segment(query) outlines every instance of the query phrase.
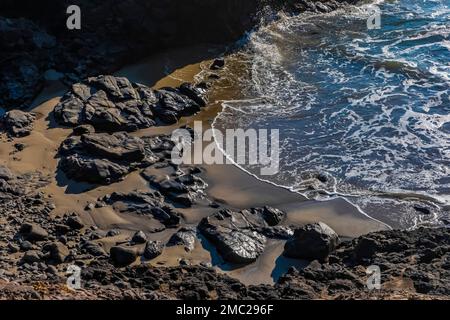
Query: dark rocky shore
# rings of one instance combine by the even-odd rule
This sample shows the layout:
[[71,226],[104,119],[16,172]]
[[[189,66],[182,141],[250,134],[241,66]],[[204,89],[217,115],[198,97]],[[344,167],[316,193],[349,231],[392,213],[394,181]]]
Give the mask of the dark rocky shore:
[[[220,210],[212,216],[201,221],[197,228],[178,227],[182,221],[172,206],[165,202],[162,193],[111,194],[100,199],[97,205],[112,205],[119,201],[126,203],[131,211],[137,211],[160,221],[163,228],[172,228],[176,231],[168,243],[147,240],[146,232],[137,232],[126,242],[113,247],[107,252],[97,240],[117,235],[115,230],[103,230],[84,224],[75,212],[59,218],[51,217],[50,213],[54,208],[50,198],[38,191],[46,182],[46,178],[38,175],[14,176],[6,167],[0,167],[0,297],[8,299],[72,298],[87,299],[323,299],[370,298],[418,298],[423,299],[446,298],[450,297],[450,230],[445,228],[435,229],[422,228],[411,231],[396,230],[372,233],[350,241],[339,241],[337,235],[324,224],[308,225],[293,232],[287,227],[282,227],[283,212],[267,207],[240,211]],[[180,260],[180,267],[152,267],[145,264],[128,266],[138,259],[142,261],[155,259],[166,246],[184,246],[187,251],[201,233],[210,239],[224,259],[234,263],[245,264],[254,261],[264,249],[266,238],[287,239],[284,255],[310,260],[306,268],[299,270],[292,268],[273,285],[246,286],[234,279],[219,273],[208,264],[191,266],[187,261]],[[77,291],[64,290],[67,266],[74,264],[82,267],[82,289]],[[367,266],[378,265],[381,271],[381,290],[367,289]],[[172,185],[184,190],[186,178]],[[190,173],[190,181],[196,175]]]
[[[61,144],[55,155],[58,159],[58,169],[73,181],[92,184],[93,188],[112,185],[136,171],[148,185],[148,189],[104,194],[84,210],[109,207],[121,213],[145,217],[155,227],[151,230],[140,230],[120,241],[114,240],[121,230],[99,228],[93,223],[84,220],[81,212],[68,212],[62,216],[51,215],[55,205],[51,196],[42,191],[51,178],[39,173],[17,174],[0,164],[0,299],[306,299],[399,298],[437,299],[450,297],[450,230],[444,228],[407,231],[395,230],[372,233],[352,240],[342,239],[323,222],[301,226],[287,225],[285,212],[268,206],[240,209],[224,206],[209,198],[201,167],[176,165],[170,160],[174,144],[167,135],[135,136],[137,130],[174,124],[182,117],[194,115],[208,104],[208,89],[214,84],[214,77],[199,83],[185,83],[175,88],[153,89],[125,78],[106,75],[129,62],[166,48],[202,42],[226,44],[234,41],[258,22],[257,12],[267,5],[296,14],[306,11],[327,12],[343,4],[336,1],[243,1],[239,0],[171,1],[123,0],[113,6],[107,1],[69,1],[85,6],[83,30],[73,33],[63,29],[67,1],[43,2],[38,13],[32,1],[3,1],[0,5],[0,107],[11,110],[0,119],[0,129],[10,142],[33,133],[36,114],[15,109],[25,109],[42,88],[46,78],[58,77],[70,87],[51,113],[56,125],[70,129],[71,133]],[[304,261],[306,268],[292,268],[273,285],[246,285],[220,272],[208,260],[196,265],[180,258],[178,267],[154,266],[146,263],[160,256],[169,247],[179,247],[190,253],[201,238],[208,242],[222,260],[236,267],[253,263],[265,252],[267,243],[273,240],[284,241],[283,256]],[[204,204],[214,212],[195,224],[186,222],[181,210],[200,204]],[[72,291],[66,287],[67,269],[73,265],[80,266],[82,289]],[[377,265],[381,272],[381,289],[368,290],[366,268]],[[169,241],[150,240],[150,235],[163,232],[171,232]],[[214,73],[223,68],[224,59],[215,59],[210,69]],[[16,143],[14,153],[27,147]],[[154,173],[164,169],[163,178]]]

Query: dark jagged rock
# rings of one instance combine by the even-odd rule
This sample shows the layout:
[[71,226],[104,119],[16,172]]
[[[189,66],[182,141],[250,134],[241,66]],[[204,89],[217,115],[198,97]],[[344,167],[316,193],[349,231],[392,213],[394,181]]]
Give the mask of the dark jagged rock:
[[262,233],[271,234],[264,230],[271,227],[274,222],[281,219],[282,212],[272,208],[266,207],[264,208],[257,208],[249,210],[243,210],[239,212],[235,212],[228,210],[223,210],[209,217],[203,219],[199,225],[200,232],[215,245],[222,256],[225,260],[234,263],[249,263],[255,261],[264,250],[266,242],[266,236]]
[[62,144],[60,150],[61,159],[59,164],[61,169],[69,178],[81,181],[103,184],[109,184],[120,180],[130,172],[135,170],[139,167],[149,165],[155,161],[154,156],[145,150],[143,141],[137,137],[133,137],[124,132],[109,134],[104,133],[84,134],[80,136],[72,136],[66,139]]
[[222,58],[218,58],[214,60],[210,67],[211,70],[217,70],[222,69],[225,65],[225,60]]
[[[74,31],[64,27],[67,19],[66,9],[74,3],[68,0],[40,3],[39,10],[36,10],[36,3],[28,0],[5,0],[0,2],[0,11],[4,17],[24,17],[20,19],[8,19],[1,17],[0,24],[0,52],[2,52],[0,75],[0,107],[21,108],[34,97],[42,87],[44,78],[54,69],[61,74],[65,82],[77,82],[90,76],[116,71],[122,66],[169,48],[202,43],[228,44],[238,39],[258,23],[258,10],[267,4],[285,2],[277,0],[262,1],[256,0],[190,0],[182,1],[136,0],[115,1],[111,0],[99,1],[79,0],[76,4],[83,8],[82,29]],[[114,14],[105,14],[113,10]]]
[[170,206],[164,203],[164,199],[159,193],[145,192],[137,192],[125,193],[121,193],[115,192],[100,199],[100,201],[112,206],[118,211],[138,214],[151,217],[162,223],[166,227],[172,227],[177,226],[180,222],[180,215]]
[[310,224],[295,230],[293,238],[287,242],[285,246],[284,255],[293,258],[312,260],[318,259],[322,261],[327,259],[327,258],[335,249],[339,241],[338,235],[329,226],[322,222]]
[[187,207],[191,207],[195,202],[195,200],[206,197],[205,190],[208,185],[204,180],[197,176],[193,174],[187,174],[179,176],[175,178],[168,178],[162,181],[155,181],[152,175],[147,175],[145,171],[141,174],[145,179],[149,181],[152,186],[156,188],[166,197],[170,200],[178,203]]
[[[154,112],[157,117],[163,122],[168,124],[172,124],[177,122],[180,117],[185,116],[189,116],[194,114],[200,111],[200,105],[198,104],[188,96],[181,93],[181,91],[177,88],[163,88],[155,92],[158,100],[157,104],[155,104]],[[201,100],[201,97],[197,98]]]
[[69,92],[65,94],[61,101],[54,109],[55,118],[60,123],[67,126],[92,125],[96,130],[112,132],[117,131],[133,131],[154,126],[158,119],[166,123],[174,123],[182,116],[189,116],[199,111],[201,107],[206,106],[206,91],[200,87],[185,83],[178,88],[164,88],[160,90],[155,90],[140,84],[133,83],[124,77],[104,76],[92,77],[81,83],[74,84]]
[[107,256],[106,255],[108,254],[106,252],[98,243],[90,241],[88,241],[83,244],[82,244],[81,248],[87,252],[95,257]]
[[168,242],[168,246],[175,246],[179,245],[184,246],[184,247],[186,251],[190,251],[194,250],[195,246],[196,236],[196,232],[194,229],[190,228],[182,228],[176,232],[169,240]]
[[68,226],[72,229],[77,230],[81,230],[84,226],[84,225],[80,218],[75,214],[70,216],[69,216],[66,221],[67,226]]
[[0,128],[2,127],[5,132],[11,137],[21,137],[29,135],[33,129],[33,123],[36,117],[31,113],[24,112],[19,110],[13,110],[6,113],[0,120]]
[[122,77],[104,76],[88,78],[85,82],[74,84],[69,92],[65,94],[60,103],[55,107],[54,114],[58,122],[64,125],[73,126],[88,124],[92,125],[95,129],[108,131],[112,132],[117,131],[136,131],[137,129],[150,127],[154,125],[153,114],[151,109],[157,100],[151,89],[141,85],[132,83],[127,79]]
[[147,241],[144,251],[143,255],[144,257],[145,258],[150,260],[155,258],[162,254],[163,248],[164,248],[164,244],[162,242],[158,241]]

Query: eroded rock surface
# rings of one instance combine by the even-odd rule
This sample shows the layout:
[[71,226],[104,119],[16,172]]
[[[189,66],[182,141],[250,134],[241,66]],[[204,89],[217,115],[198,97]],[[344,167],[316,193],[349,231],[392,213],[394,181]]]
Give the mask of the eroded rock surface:
[[159,121],[165,123],[175,123],[182,116],[188,116],[200,111],[200,108],[206,105],[206,88],[185,83],[178,88],[164,88],[160,90],[155,90],[140,84],[130,82],[127,78],[106,75],[104,76],[92,77],[81,83],[74,84],[71,90],[65,94],[61,101],[54,109],[55,118],[61,125],[74,126],[88,124],[93,126],[97,130],[112,132],[117,131],[135,131],[139,129],[152,127]]
[[33,129],[33,123],[35,119],[35,115],[31,113],[25,112],[18,110],[13,110],[6,113],[0,119],[0,129],[2,129],[11,137],[23,137],[29,135]]
[[164,198],[158,192],[141,191],[134,191],[136,192],[126,193],[115,192],[110,195],[107,195],[99,199],[99,203],[102,203],[112,205],[115,210],[124,213],[129,213],[147,216],[158,221],[162,225],[154,231],[160,231],[167,227],[175,227],[180,223],[181,217],[172,207],[164,202]]
[[133,137],[124,132],[120,132],[111,134],[103,133],[84,134],[80,136],[72,136],[66,139],[62,144],[60,148],[60,161],[59,165],[62,171],[70,178],[75,180],[101,184],[109,184],[120,180],[129,173],[140,167],[145,167],[155,162],[154,155],[145,150],[144,143],[140,138]]
[[236,212],[229,210],[222,210],[211,216],[203,219],[199,225],[199,229],[202,234],[216,246],[220,254],[226,261],[234,263],[250,263],[256,260],[264,250],[267,239],[264,234],[267,229],[279,223],[284,218],[284,213],[276,209],[268,207],[258,208]]

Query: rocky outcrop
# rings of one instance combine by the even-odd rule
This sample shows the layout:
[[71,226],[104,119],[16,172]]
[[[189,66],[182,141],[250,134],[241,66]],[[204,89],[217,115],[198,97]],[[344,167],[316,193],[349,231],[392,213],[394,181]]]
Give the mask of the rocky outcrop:
[[316,260],[325,261],[331,253],[335,250],[339,242],[339,238],[335,231],[330,228],[329,226],[322,222],[311,224],[309,224],[303,227],[296,229],[294,233],[293,238],[288,241],[285,246],[284,255],[293,258],[312,260]]
[[159,90],[153,90],[143,85],[132,83],[127,78],[110,76],[99,76],[94,78],[89,78],[81,83],[74,84],[69,92],[65,94],[61,101],[55,108],[54,112],[56,120],[62,125],[75,126],[88,124],[93,126],[96,130],[112,132],[117,131],[134,131],[155,125],[157,121],[165,123],[174,123],[182,116],[192,115],[206,105],[206,87],[184,84],[177,88],[166,88]]
[[284,213],[276,209],[268,207],[263,208],[257,208],[236,212],[229,210],[223,210],[213,215],[202,220],[198,228],[203,235],[214,244],[224,260],[234,263],[244,264],[254,262],[264,250],[267,239],[264,231],[276,224],[283,219]]
[[0,119],[0,128],[4,131],[11,137],[23,137],[29,135],[33,129],[33,123],[35,119],[35,115],[31,113],[24,112],[19,110],[13,110],[6,113]]
[[154,156],[146,149],[143,141],[139,138],[131,136],[124,132],[119,132],[111,134],[103,133],[84,134],[80,136],[71,136],[63,142],[60,148],[60,157],[59,168],[70,178],[79,181],[83,181],[100,184],[109,184],[120,180],[130,172],[138,168],[147,166],[155,162]]
[[[6,191],[1,195],[0,208],[0,219],[9,223],[0,223],[0,267],[2,274],[0,281],[0,298],[52,299],[61,298],[68,294],[67,298],[150,299],[327,299],[433,299],[450,297],[450,230],[446,228],[433,229],[421,228],[411,231],[395,230],[371,233],[351,241],[343,241],[329,257],[327,262],[312,261],[304,268],[292,268],[273,285],[255,285],[247,286],[228,276],[211,268],[202,266],[153,267],[148,264],[136,264],[140,255],[147,259],[153,259],[162,253],[163,247],[161,242],[149,241],[138,246],[124,243],[113,243],[114,250],[108,255],[98,239],[116,235],[116,232],[109,232],[71,222],[78,215],[71,213],[61,217],[49,216],[52,207],[47,198],[39,192],[34,180],[18,179],[10,171],[2,170],[10,183],[20,180],[23,187],[26,182],[34,188],[22,188],[25,193],[8,198]],[[217,246],[234,249],[232,242],[228,237],[231,233],[230,229],[245,234],[253,230],[260,235],[267,228],[278,228],[283,226],[283,216],[279,211],[266,208],[216,214],[203,221],[198,230],[210,233],[212,239],[224,242],[212,242]],[[82,266],[83,290],[70,291],[64,290],[67,266],[72,264]],[[369,290],[367,286],[368,275],[366,271],[369,266],[379,266],[381,273],[381,289]],[[125,195],[111,196],[113,200],[121,199]],[[14,282],[18,278],[26,281]],[[276,226],[271,225],[281,220]],[[236,250],[237,254],[245,251]],[[100,202],[108,201],[108,197]]]

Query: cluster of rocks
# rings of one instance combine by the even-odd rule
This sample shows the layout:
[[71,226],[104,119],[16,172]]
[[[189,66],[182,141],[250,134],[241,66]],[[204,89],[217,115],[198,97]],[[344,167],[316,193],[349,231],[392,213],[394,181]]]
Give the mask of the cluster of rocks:
[[[273,285],[245,285],[236,280],[205,266],[153,267],[145,264],[123,268],[117,268],[104,259],[94,260],[82,270],[83,290],[72,291],[70,298],[84,297],[90,299],[180,299],[199,300],[210,299],[254,299],[258,300],[287,299],[448,299],[450,295],[449,247],[450,231],[444,228],[436,229],[421,228],[413,231],[386,231],[374,233],[340,244],[327,262],[312,261],[307,267],[300,269],[292,268]],[[48,281],[40,284],[45,288],[40,293],[38,289],[18,289],[7,291],[8,297],[44,298],[61,297],[60,289],[56,290],[58,283]],[[367,288],[367,267],[374,264],[381,268],[381,290],[371,290]]]
[[83,82],[72,85],[71,90],[64,95],[59,104],[55,107],[54,114],[57,121],[62,125],[75,126],[87,124],[92,125],[96,130],[112,132],[119,131],[135,131],[139,129],[152,127],[158,122],[171,124],[176,122],[180,117],[192,115],[206,105],[206,84],[193,85],[186,83],[177,88],[164,88],[160,90],[153,90],[141,84],[131,83],[127,78],[110,76],[100,76],[89,78]]
[[77,131],[75,129],[75,134],[69,137],[62,143],[59,151],[60,159],[59,166],[68,177],[75,180],[101,184],[109,184],[120,180],[130,172],[143,167],[151,165],[157,160],[153,154],[144,145],[144,141],[137,137],[134,137],[125,132],[119,132],[110,134],[106,133],[98,133],[92,132],[76,135]]
[[[77,213],[69,213],[58,218],[50,215],[54,207],[48,198],[38,191],[44,180],[36,176],[17,177],[5,167],[0,167],[0,285],[2,297],[36,299],[57,297],[95,299],[305,299],[386,298],[404,297],[425,299],[450,297],[450,230],[445,228],[404,231],[395,230],[372,233],[353,240],[340,242],[336,233],[323,223],[307,225],[294,230],[284,225],[284,212],[268,207],[237,211],[221,210],[202,220],[197,228],[180,226],[180,216],[164,207],[164,197],[160,192],[123,194],[115,193],[99,199],[98,206],[116,204],[118,210],[146,214],[168,227],[177,228],[167,242],[150,240],[150,233],[163,230],[137,231],[125,239],[115,243],[112,237],[120,235],[119,230],[102,230],[84,223]],[[309,261],[307,266],[300,269],[292,268],[273,285],[259,285],[247,286],[206,265],[191,265],[180,260],[180,267],[152,267],[144,261],[154,259],[163,253],[165,247],[180,246],[188,252],[194,250],[200,235],[207,238],[216,248],[225,261],[234,264],[252,263],[263,252],[267,239],[273,238],[286,240],[283,256]],[[64,289],[66,267],[73,264],[81,266],[83,289],[69,293]],[[381,269],[381,290],[368,290],[366,269],[375,264]],[[104,241],[114,244],[109,250],[102,245]]]

